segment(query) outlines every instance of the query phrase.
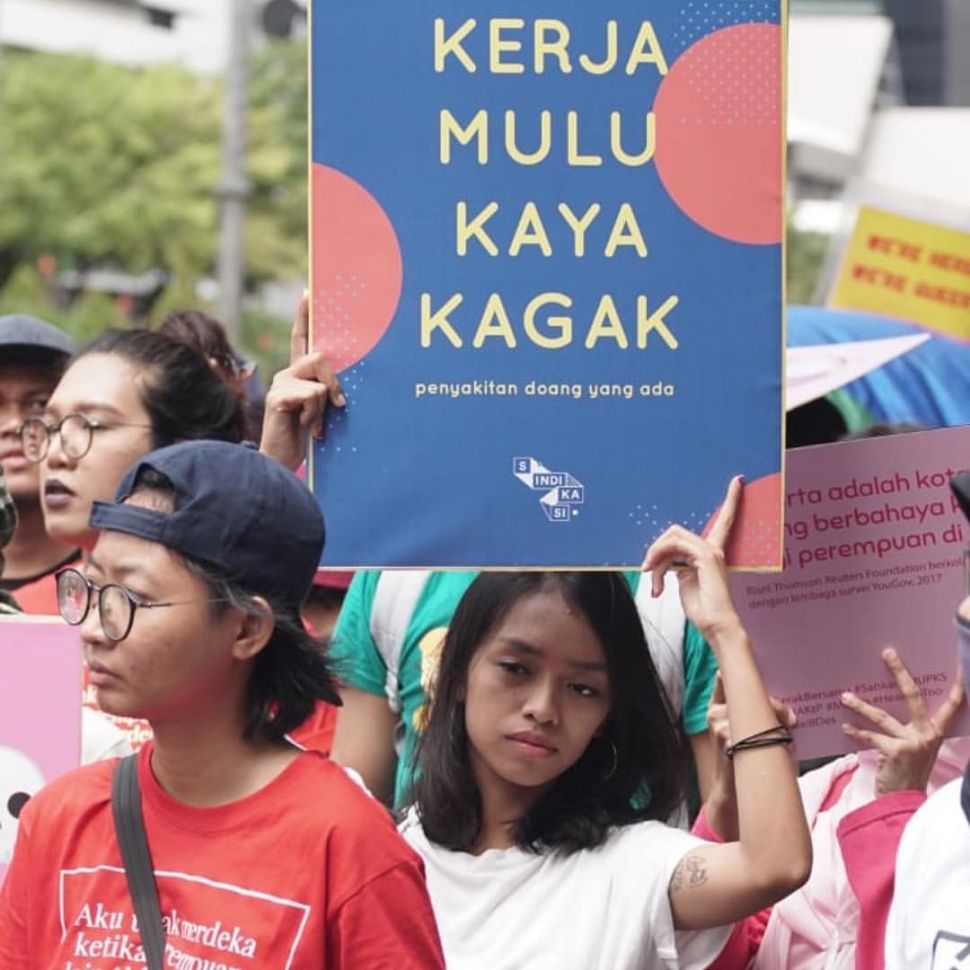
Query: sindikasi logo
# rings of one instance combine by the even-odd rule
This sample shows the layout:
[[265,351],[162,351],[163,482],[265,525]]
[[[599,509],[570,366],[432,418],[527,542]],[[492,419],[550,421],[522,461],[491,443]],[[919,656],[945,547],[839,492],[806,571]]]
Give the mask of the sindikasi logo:
[[583,505],[585,497],[585,487],[579,480],[567,472],[550,470],[539,460],[529,457],[515,457],[513,461],[513,474],[531,490],[542,493],[539,498],[540,507],[550,521],[560,523],[570,521],[579,514],[579,506]]

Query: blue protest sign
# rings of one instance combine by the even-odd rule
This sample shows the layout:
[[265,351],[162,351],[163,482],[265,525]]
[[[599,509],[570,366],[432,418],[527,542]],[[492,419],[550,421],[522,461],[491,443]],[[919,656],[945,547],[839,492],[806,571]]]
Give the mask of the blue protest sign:
[[780,0],[740,0],[730,5],[681,0],[599,3],[559,0],[543,8],[518,0],[495,7],[465,0],[314,0],[312,7],[312,339],[341,372],[348,407],[329,416],[325,440],[314,447],[310,480],[328,516],[327,566],[632,566],[670,521],[702,528],[736,472],[748,481],[737,563],[777,567],[781,553],[783,42]]

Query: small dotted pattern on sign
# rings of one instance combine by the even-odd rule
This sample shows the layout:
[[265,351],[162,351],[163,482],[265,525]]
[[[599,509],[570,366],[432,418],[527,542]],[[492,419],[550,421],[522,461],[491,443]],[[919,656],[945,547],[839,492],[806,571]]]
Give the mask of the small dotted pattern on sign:
[[[726,553],[728,564],[750,567],[778,565],[779,541],[781,527],[780,506],[781,477],[778,472],[746,483],[741,505]],[[641,536],[644,549],[672,525],[679,524],[693,532],[704,535],[709,528],[720,506],[715,507],[710,513],[691,513],[676,522],[663,516],[657,504],[644,503],[638,504],[627,515]]]
[[780,14],[780,0],[710,0],[689,0],[682,9],[677,28],[673,32],[674,52],[679,53],[713,31],[729,26],[747,23],[778,23]]
[[781,67],[781,52],[777,46],[759,43],[756,35],[745,29],[728,29],[709,38],[705,38],[684,52],[678,62],[678,69],[684,72],[684,79],[696,96],[702,110],[692,117],[682,117],[677,120],[682,124],[721,126],[779,126],[781,122],[778,91]]
[[324,285],[316,287],[314,294],[314,333],[318,335],[317,346],[329,359],[341,361],[358,357],[361,335],[354,325],[357,301],[364,296],[366,284],[355,272],[345,276],[337,271]]

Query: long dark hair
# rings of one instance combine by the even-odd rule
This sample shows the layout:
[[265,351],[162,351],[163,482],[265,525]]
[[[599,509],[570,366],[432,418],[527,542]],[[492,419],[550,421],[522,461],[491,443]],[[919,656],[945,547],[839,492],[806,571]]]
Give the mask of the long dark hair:
[[183,440],[210,439],[238,442],[245,438],[246,422],[242,401],[214,371],[202,353],[186,344],[158,332],[136,329],[107,329],[86,346],[76,359],[93,354],[115,355],[131,363],[139,372],[138,385],[143,404],[150,417],[153,433],[153,448],[160,448]]
[[684,798],[687,748],[654,666],[631,592],[623,577],[612,572],[482,573],[470,586],[458,606],[444,644],[428,722],[415,754],[415,779],[411,795],[429,840],[451,849],[468,852],[473,846],[481,830],[481,801],[470,763],[463,700],[471,659],[519,599],[549,589],[558,590],[571,607],[585,616],[601,642],[606,659],[612,702],[602,735],[593,740],[576,763],[559,777],[512,830],[516,845],[527,850],[557,849],[567,853],[602,844],[610,827],[650,819],[666,820]]

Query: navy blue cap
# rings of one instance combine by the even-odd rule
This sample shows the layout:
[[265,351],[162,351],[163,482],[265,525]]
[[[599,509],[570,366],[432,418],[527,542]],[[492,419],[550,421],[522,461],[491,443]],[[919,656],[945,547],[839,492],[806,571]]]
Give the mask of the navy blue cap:
[[[112,503],[94,502],[90,518],[91,527],[122,532],[161,544],[193,560],[200,561],[250,594],[279,597],[286,606],[298,607],[310,589],[323,548],[325,532],[322,513],[307,488],[294,474],[250,446],[217,441],[188,441],[153,451],[135,463],[126,473]],[[174,511],[166,512],[122,503],[130,496],[143,469],[151,469],[165,476],[175,488]]]
[[0,346],[46,351],[53,355],[68,357],[73,356],[77,349],[75,342],[68,334],[53,325],[27,314],[0,315]]

